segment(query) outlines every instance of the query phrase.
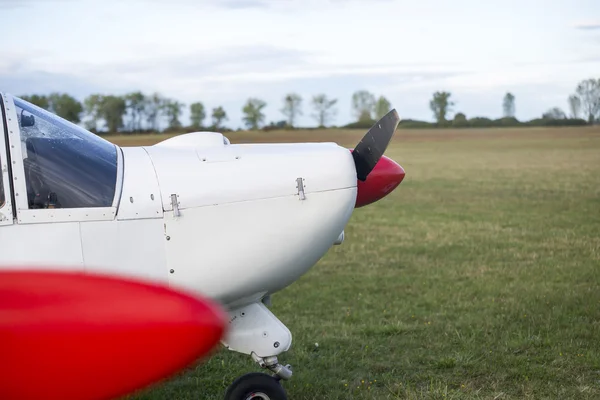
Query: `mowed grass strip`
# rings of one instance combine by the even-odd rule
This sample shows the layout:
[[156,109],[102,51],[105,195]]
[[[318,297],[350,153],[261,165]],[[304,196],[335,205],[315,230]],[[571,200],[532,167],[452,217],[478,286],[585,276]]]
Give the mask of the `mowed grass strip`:
[[[292,349],[280,358],[294,367],[293,380],[284,383],[291,399],[518,399],[527,398],[600,399],[600,128],[559,129],[444,131],[398,131],[387,153],[406,168],[407,178],[394,193],[379,202],[357,210],[346,230],[346,243],[334,247],[312,270],[291,286],[273,296],[273,312],[292,330]],[[215,356],[160,385],[131,397],[135,399],[221,399],[231,381],[244,373],[261,370],[246,356],[220,349]],[[333,141],[352,147],[364,132],[301,132],[248,133],[250,141]],[[110,138],[119,144],[151,144],[165,137],[154,136],[142,143],[133,138]],[[235,142],[242,142],[243,132],[227,135]]]

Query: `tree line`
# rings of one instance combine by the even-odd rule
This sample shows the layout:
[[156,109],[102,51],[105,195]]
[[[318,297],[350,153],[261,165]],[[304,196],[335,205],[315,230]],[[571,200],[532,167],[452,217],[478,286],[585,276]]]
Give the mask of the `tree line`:
[[[82,102],[65,93],[37,94],[18,96],[75,123],[83,123],[87,129],[99,133],[174,132],[204,130],[231,131],[223,124],[229,119],[222,105],[209,110],[200,101],[189,104],[190,124],[184,127],[180,119],[186,104],[157,93],[147,94],[137,91],[120,96],[99,94],[88,95]],[[589,78],[580,82],[567,100],[569,116],[559,107],[550,108],[538,118],[528,121],[520,121],[515,118],[516,101],[514,93],[506,93],[502,101],[503,117],[498,119],[475,117],[468,119],[463,112],[456,112],[452,118],[448,118],[455,104],[451,92],[439,91],[434,93],[429,103],[435,122],[402,119],[400,128],[416,128],[532,126],[586,125],[600,122],[600,79]],[[283,97],[280,112],[285,118],[276,122],[265,123],[266,102],[256,97],[250,97],[242,107],[243,121],[246,129],[256,130],[287,129],[299,128],[296,123],[299,116],[303,114],[303,99],[298,93],[289,93]],[[365,90],[358,90],[352,96],[351,105],[355,121],[342,127],[367,129],[392,108],[388,99]],[[319,128],[333,127],[330,122],[337,113],[337,99],[330,98],[325,94],[317,94],[310,98],[311,117],[316,121]]]
[[591,78],[579,82],[575,89],[575,93],[571,94],[567,99],[570,114],[568,115],[559,107],[553,107],[543,113],[541,117],[526,121],[520,121],[515,118],[515,95],[509,92],[503,97],[502,105],[503,117],[495,120],[483,117],[477,117],[468,119],[464,113],[458,111],[451,120],[446,117],[456,103],[451,98],[451,92],[435,92],[429,106],[433,113],[436,122],[432,124],[417,121],[407,122],[417,128],[424,124],[440,127],[490,127],[523,126],[550,126],[589,125],[600,122],[600,78],[596,79]]

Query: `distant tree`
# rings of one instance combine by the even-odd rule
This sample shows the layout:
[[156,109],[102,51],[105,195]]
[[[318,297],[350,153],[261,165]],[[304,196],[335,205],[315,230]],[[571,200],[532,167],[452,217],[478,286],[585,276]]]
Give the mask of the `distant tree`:
[[85,124],[88,129],[97,130],[102,121],[109,132],[116,132],[124,127],[123,118],[126,112],[127,108],[125,97],[109,95],[93,94],[84,99],[84,106],[87,119]]
[[181,115],[182,110],[185,104],[173,99],[166,99],[163,104],[162,109],[163,115],[167,117],[168,125],[168,129],[176,129],[181,127],[182,125],[179,119]]
[[380,119],[391,110],[391,104],[385,97],[381,96],[380,96],[376,103],[375,108],[375,119],[378,120]]
[[442,124],[446,122],[446,116],[448,112],[450,112],[454,102],[450,101],[451,93],[447,92],[435,92],[431,101],[430,102],[430,108],[434,114],[434,118],[438,124]]
[[129,112],[130,116],[130,120],[129,124],[132,131],[138,130],[138,131],[142,129],[142,120],[144,116],[146,108],[146,104],[147,100],[145,95],[141,91],[137,91],[125,95],[126,108]]
[[258,129],[260,125],[264,122],[265,116],[262,110],[266,107],[266,103],[260,99],[254,98],[249,98],[242,110],[245,116],[244,115],[243,119],[247,127],[254,130]]
[[504,127],[515,127],[520,126],[522,125],[520,121],[514,117],[503,117],[494,121],[493,122],[493,126]]
[[465,114],[461,112],[459,112],[455,114],[452,124],[455,127],[464,127],[468,126],[468,121]]
[[312,104],[316,114],[312,114],[313,118],[314,118],[318,121],[319,127],[325,127],[331,118],[335,115],[336,111],[334,107],[337,102],[337,99],[328,99],[325,94],[320,94],[312,97]]
[[373,94],[365,90],[361,90],[354,93],[352,97],[352,106],[353,112],[358,121],[372,120],[375,109],[376,102],[375,97]]
[[92,94],[84,99],[84,111],[87,117],[87,121],[85,123],[86,128],[92,130],[98,130],[98,126],[99,122],[103,119],[102,108],[102,102],[103,96],[99,94]]
[[552,108],[542,115],[542,118],[545,119],[555,120],[564,119],[566,118],[566,114],[559,108],[557,107],[553,107],[555,108]]
[[81,120],[81,115],[83,112],[83,105],[73,97],[65,93],[51,93],[48,97],[48,110],[61,117],[74,123],[79,123]]
[[220,106],[218,107],[213,109],[212,113],[212,117],[213,125],[215,129],[219,129],[223,121],[227,120],[227,116],[225,110]]
[[302,115],[301,104],[302,104],[302,100],[301,96],[295,93],[291,93],[286,95],[284,99],[284,106],[281,111],[287,118],[288,125],[292,127],[294,126],[297,115]]
[[576,93],[581,100],[584,111],[587,115],[588,123],[593,124],[595,120],[600,119],[600,78],[598,79],[588,79],[579,83],[576,89]]
[[468,123],[469,127],[479,128],[483,128],[492,127],[495,125],[494,121],[486,117],[473,117],[468,120]]
[[126,102],[124,97],[110,95],[100,97],[100,114],[104,120],[107,128],[109,132],[117,132],[124,126],[123,117],[126,111]]
[[155,93],[147,98],[145,111],[148,124],[150,129],[154,131],[159,131],[159,118],[161,111],[164,107],[165,99],[159,93]]
[[47,96],[43,95],[40,95],[35,94],[31,95],[26,95],[18,96],[24,100],[29,102],[41,108],[48,110],[49,106],[49,101]]
[[580,111],[581,107],[581,101],[579,97],[575,95],[571,95],[568,99],[569,107],[571,115],[571,118],[579,118]]
[[503,104],[503,113],[504,117],[514,117],[515,111],[515,97],[514,95],[510,93],[506,93],[504,97]]
[[195,129],[201,129],[203,122],[206,117],[206,114],[204,106],[201,102],[195,102],[190,105],[190,114],[191,126]]
[[262,130],[265,131],[281,130],[289,126],[288,121],[286,120],[281,120],[276,122],[274,121],[270,121],[268,125],[263,126]]

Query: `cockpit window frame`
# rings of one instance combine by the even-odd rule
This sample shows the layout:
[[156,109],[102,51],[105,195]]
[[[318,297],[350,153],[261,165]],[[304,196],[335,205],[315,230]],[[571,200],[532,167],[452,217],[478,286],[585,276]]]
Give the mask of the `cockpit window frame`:
[[6,115],[7,120],[9,149],[12,162],[12,180],[14,188],[14,196],[16,204],[17,223],[22,224],[58,222],[105,221],[115,220],[118,210],[118,205],[121,197],[123,182],[123,155],[122,150],[119,146],[115,145],[117,157],[117,175],[115,191],[111,207],[60,208],[48,209],[42,208],[30,210],[27,199],[27,192],[21,142],[21,134],[14,102],[12,95],[5,94],[6,102],[9,106]]
[[7,165],[5,159],[7,159],[5,152],[6,151],[5,140],[6,129],[5,127],[3,113],[4,115],[4,108],[2,105],[2,97],[0,93],[0,126],[1,132],[0,139],[0,170],[1,174],[0,179],[0,209],[4,208],[7,202],[7,194],[3,187],[7,186],[5,180],[4,166]]
[[3,192],[4,200],[0,205],[0,225],[7,225],[12,224],[14,220],[13,203],[13,192],[11,186],[11,179],[10,170],[11,172],[10,160],[8,156],[7,135],[6,111],[11,109],[0,91],[0,181],[1,189]]

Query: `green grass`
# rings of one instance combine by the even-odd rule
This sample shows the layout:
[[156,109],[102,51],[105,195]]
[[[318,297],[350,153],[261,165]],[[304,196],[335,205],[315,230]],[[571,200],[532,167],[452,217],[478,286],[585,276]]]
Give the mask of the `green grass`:
[[[600,390],[600,129],[570,129],[447,131],[399,131],[387,153],[406,168],[407,178],[393,194],[370,206],[356,210],[346,231],[346,243],[335,247],[304,277],[273,297],[273,311],[293,333],[293,348],[279,359],[294,366],[294,377],[284,384],[291,399],[504,399],[545,398],[598,399]],[[215,356],[172,379],[132,397],[136,399],[221,399],[230,381],[247,372],[261,370],[246,356],[221,349]],[[334,133],[334,139],[349,147],[361,137],[361,132]],[[289,134],[288,141],[327,140],[326,133]],[[268,139],[271,133],[254,134],[253,139]],[[243,133],[228,135],[241,142]],[[285,137],[285,132],[270,137]]]

